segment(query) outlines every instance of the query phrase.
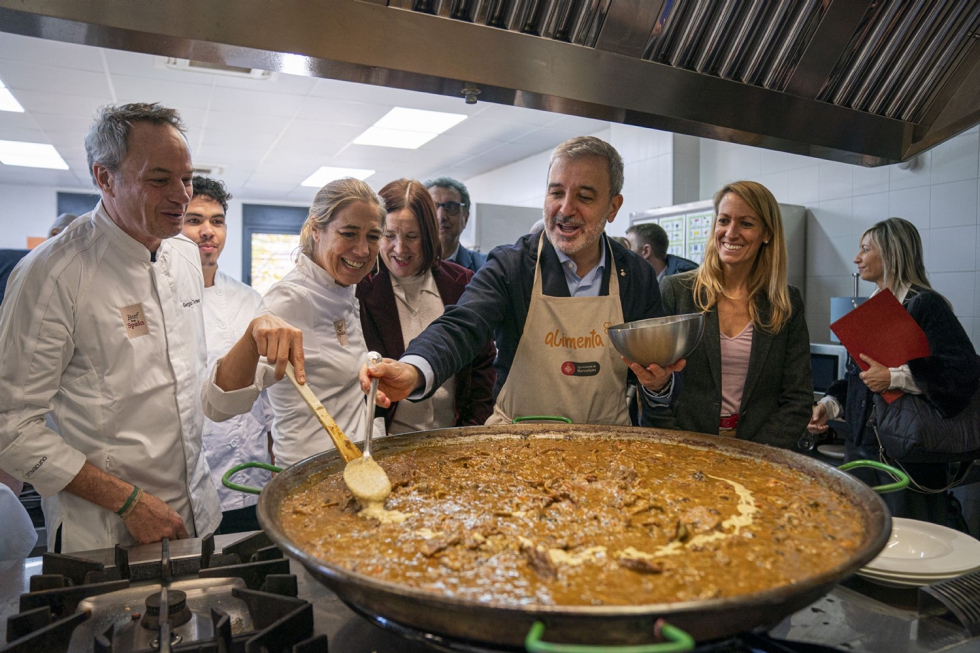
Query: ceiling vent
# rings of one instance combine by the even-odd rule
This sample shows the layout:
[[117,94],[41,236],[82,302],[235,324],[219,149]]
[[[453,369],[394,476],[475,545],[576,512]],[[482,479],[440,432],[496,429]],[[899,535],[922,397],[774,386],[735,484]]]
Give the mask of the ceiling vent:
[[258,69],[232,66],[225,64],[213,63],[170,57],[158,57],[158,63],[161,67],[188,72],[196,72],[258,80],[273,80],[277,73]]

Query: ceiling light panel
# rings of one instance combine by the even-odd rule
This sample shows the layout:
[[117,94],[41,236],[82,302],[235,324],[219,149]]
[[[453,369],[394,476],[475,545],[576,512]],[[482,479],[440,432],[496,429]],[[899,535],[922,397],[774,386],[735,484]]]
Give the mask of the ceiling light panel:
[[0,81],[0,111],[18,112],[22,114],[25,110],[14,97],[10,91],[5,86],[1,79]]
[[353,177],[362,181],[375,174],[375,170],[351,168],[325,167],[320,168],[301,183],[301,186],[319,188],[332,181],[348,177]]
[[0,140],[0,163],[11,166],[16,166],[65,170],[69,169],[68,165],[52,145],[47,144]]
[[416,149],[466,119],[467,115],[450,113],[395,107],[368,129],[354,140],[354,144],[407,149]]

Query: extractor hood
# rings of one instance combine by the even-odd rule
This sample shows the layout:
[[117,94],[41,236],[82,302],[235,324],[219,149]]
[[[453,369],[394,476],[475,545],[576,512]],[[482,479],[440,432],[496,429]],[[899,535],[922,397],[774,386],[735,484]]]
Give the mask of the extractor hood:
[[238,67],[305,74],[561,112],[873,166],[906,160],[980,122],[980,0],[135,0],[0,0],[0,31]]

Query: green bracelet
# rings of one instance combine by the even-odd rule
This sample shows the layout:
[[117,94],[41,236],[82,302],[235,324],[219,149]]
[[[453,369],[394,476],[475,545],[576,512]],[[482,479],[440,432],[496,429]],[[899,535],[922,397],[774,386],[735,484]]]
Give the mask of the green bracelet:
[[135,485],[133,491],[124,504],[120,509],[116,511],[116,514],[121,517],[124,515],[138,495],[140,490],[140,488]]

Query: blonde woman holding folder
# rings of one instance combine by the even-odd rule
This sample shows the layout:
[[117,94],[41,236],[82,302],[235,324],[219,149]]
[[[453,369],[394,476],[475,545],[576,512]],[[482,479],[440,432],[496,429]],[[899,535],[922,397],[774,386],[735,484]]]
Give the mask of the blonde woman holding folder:
[[[969,338],[945,297],[932,290],[924,268],[921,239],[915,225],[901,218],[893,217],[876,224],[863,234],[855,263],[862,279],[877,284],[876,293],[887,288],[892,292],[922,329],[929,343],[931,354],[891,369],[864,355],[860,356],[870,367],[863,372],[849,359],[847,375],[829,388],[827,394],[813,409],[809,430],[817,434],[826,430],[828,419],[842,418],[846,423],[845,460],[879,459],[879,445],[873,428],[867,426],[873,407],[872,394],[894,389],[922,396],[948,418],[965,408],[980,384],[980,362]],[[963,529],[965,525],[955,499],[944,489],[948,483],[948,464],[903,464],[917,487],[882,496],[894,516],[912,518]],[[872,486],[886,482],[884,475],[871,469],[860,469],[853,473]]]

